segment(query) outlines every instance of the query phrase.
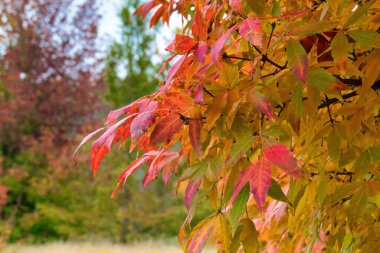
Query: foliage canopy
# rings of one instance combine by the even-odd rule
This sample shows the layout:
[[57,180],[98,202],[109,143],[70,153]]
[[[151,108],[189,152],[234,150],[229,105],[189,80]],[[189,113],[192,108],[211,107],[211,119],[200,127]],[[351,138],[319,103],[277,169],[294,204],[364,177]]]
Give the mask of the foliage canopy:
[[[93,143],[91,153],[93,174],[97,173],[100,162],[113,145],[131,139],[130,150],[137,149],[143,153],[121,173],[114,195],[132,173],[147,162],[148,170],[142,182],[144,188],[161,174],[163,182],[168,183],[172,174],[178,176],[178,190],[184,189],[185,203],[189,213],[179,233],[179,241],[186,252],[200,252],[208,238],[214,238],[221,252],[235,252],[240,249],[246,252],[320,252],[324,251],[333,252],[373,252],[379,244],[380,163],[379,112],[380,106],[379,83],[380,36],[377,32],[380,3],[375,1],[289,1],[242,0],[218,1],[165,1],[153,0],[140,6],[136,12],[144,17],[154,9],[150,22],[153,26],[160,20],[168,25],[170,16],[177,11],[186,22],[182,34],[177,34],[167,49],[174,55],[166,62],[175,61],[158,91],[110,113],[103,134]],[[205,200],[215,211],[191,229],[189,225],[199,205],[204,205]],[[99,131],[88,136],[85,142]]]

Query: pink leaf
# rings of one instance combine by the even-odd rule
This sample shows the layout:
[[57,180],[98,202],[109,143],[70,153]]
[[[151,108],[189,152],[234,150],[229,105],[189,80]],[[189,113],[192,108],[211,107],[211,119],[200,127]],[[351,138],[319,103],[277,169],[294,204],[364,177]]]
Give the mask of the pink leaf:
[[196,50],[194,52],[195,57],[200,63],[204,63],[206,56],[208,53],[210,49],[210,47],[205,42],[201,41],[198,46]]
[[238,23],[231,27],[226,33],[221,36],[218,40],[211,48],[211,57],[215,65],[218,66],[218,60],[221,55],[223,47],[231,33],[235,30],[237,29],[240,24],[241,23]]
[[260,93],[258,92],[254,92],[250,94],[250,98],[252,102],[253,102],[255,106],[260,112],[264,114],[272,121],[274,121],[272,107],[268,99]]
[[253,165],[251,165],[251,171],[249,183],[250,183],[250,190],[253,195],[256,202],[260,210],[262,211],[264,207],[265,202],[265,198],[268,192],[269,188],[271,184],[271,175],[270,168],[268,162],[264,159],[260,159]]
[[199,83],[194,89],[194,99],[195,103],[203,105],[204,101],[203,91],[204,85],[203,83]]
[[107,123],[108,124],[113,124],[121,115],[126,114],[128,113],[131,107],[131,105],[127,105],[127,106],[120,108],[116,110],[112,111],[108,114]]
[[98,129],[95,131],[89,134],[84,138],[83,139],[74,152],[73,157],[74,160],[75,158],[75,156],[78,151],[82,145],[83,145],[87,142],[97,134],[105,129],[105,127],[101,127],[103,128]]
[[202,181],[203,180],[196,180],[198,181],[193,181],[189,182],[185,191],[185,204],[187,209],[189,210],[191,205],[192,200]]
[[268,147],[263,150],[263,154],[266,159],[271,162],[277,166],[285,172],[290,175],[296,177],[303,175],[303,172],[299,166],[298,167],[297,161],[293,156],[291,152],[289,151],[287,147],[281,144],[277,144]]
[[263,32],[261,28],[261,23],[259,20],[247,19],[241,24],[239,31],[242,36],[253,45],[260,47],[262,47],[262,42]]
[[150,164],[148,171],[145,176],[142,182],[143,190],[145,190],[146,186],[156,178],[160,171],[160,169],[163,167],[158,167],[157,164],[159,160],[163,158],[163,153],[165,152],[164,148],[163,150],[159,152]]
[[130,128],[131,133],[131,137],[136,140],[144,131],[146,131],[155,120],[155,110],[158,106],[158,102],[154,101],[151,101],[146,107],[144,111],[140,112],[140,114],[134,118],[131,124],[131,130]]

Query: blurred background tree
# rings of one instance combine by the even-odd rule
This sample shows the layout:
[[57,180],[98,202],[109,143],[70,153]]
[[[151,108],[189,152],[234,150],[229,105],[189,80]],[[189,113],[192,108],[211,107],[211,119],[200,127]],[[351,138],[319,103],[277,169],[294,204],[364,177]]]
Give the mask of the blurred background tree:
[[103,86],[96,56],[97,24],[99,18],[95,0],[87,0],[75,5],[71,0],[54,1],[50,0],[5,0],[0,2],[0,29],[2,34],[0,60],[0,128],[1,184],[7,186],[8,190],[6,205],[1,209],[1,239],[12,241],[29,238],[39,241],[51,238],[58,238],[61,234],[65,235],[58,223],[66,218],[58,212],[53,220],[53,207],[60,195],[59,183],[63,180],[67,180],[71,170],[70,156],[76,141],[75,137],[84,131],[92,129],[98,115],[104,110],[104,106],[98,99]]
[[[186,215],[184,205],[178,202],[174,191],[167,191],[172,185],[165,186],[158,181],[148,187],[145,194],[141,193],[137,182],[141,182],[142,173],[128,180],[126,191],[113,200],[110,195],[115,185],[111,183],[125,164],[125,156],[132,161],[136,154],[120,153],[103,162],[102,172],[94,180],[89,168],[88,152],[84,151],[77,156],[78,167],[74,167],[71,158],[75,148],[86,133],[99,127],[109,107],[116,108],[154,90],[158,82],[156,76],[157,71],[152,64],[152,56],[156,54],[154,31],[146,32],[147,23],[138,16],[130,18],[139,1],[126,0],[120,12],[122,23],[121,41],[112,44],[105,58],[99,58],[98,31],[98,3],[94,0],[77,1],[65,0],[3,0],[0,5],[0,240],[11,242],[39,243],[54,240],[88,240],[109,239],[120,242],[145,238],[174,237]],[[103,95],[105,102],[99,102]]]
[[133,12],[140,4],[140,0],[126,0],[123,8],[120,13],[120,17],[122,21],[121,42],[115,42],[111,45],[108,56],[106,60],[105,75],[104,79],[107,86],[106,101],[110,103],[112,107],[119,107],[129,103],[140,97],[151,93],[157,86],[158,82],[156,75],[158,69],[152,64],[152,56],[158,56],[155,41],[156,37],[155,34],[159,28],[149,29],[147,23],[138,15],[133,16]]

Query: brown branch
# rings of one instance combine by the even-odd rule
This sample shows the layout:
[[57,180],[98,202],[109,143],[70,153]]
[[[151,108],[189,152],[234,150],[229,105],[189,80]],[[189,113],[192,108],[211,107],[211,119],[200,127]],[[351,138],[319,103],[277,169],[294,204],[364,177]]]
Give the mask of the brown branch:
[[[339,99],[335,98],[329,98],[323,101],[323,103],[318,106],[318,109],[321,109],[329,106],[336,103],[340,102]],[[344,99],[347,99],[358,95],[356,91],[353,91],[353,92],[342,95],[343,100]]]
[[280,65],[276,63],[267,57],[267,55],[262,53],[260,49],[257,46],[253,45],[253,46],[257,52],[261,54],[262,56],[261,60],[264,62],[267,61],[273,65],[274,66],[280,69],[286,69],[286,66],[287,64],[283,66]]
[[212,97],[214,97],[214,96],[211,92],[210,94],[210,90],[209,92],[206,88],[203,88],[203,89],[206,93]]

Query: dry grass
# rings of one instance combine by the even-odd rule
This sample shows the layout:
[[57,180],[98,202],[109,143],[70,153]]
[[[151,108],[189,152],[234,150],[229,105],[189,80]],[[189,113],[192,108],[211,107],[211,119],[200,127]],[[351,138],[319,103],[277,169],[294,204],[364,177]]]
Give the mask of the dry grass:
[[[67,242],[49,244],[36,246],[14,245],[6,247],[3,253],[179,253],[183,252],[179,246],[173,244],[169,244],[164,242],[158,242],[148,241],[143,243],[142,242],[134,244],[126,245],[107,243],[108,242],[100,243],[65,243]],[[216,250],[206,249],[202,252],[209,253],[216,252]]]

